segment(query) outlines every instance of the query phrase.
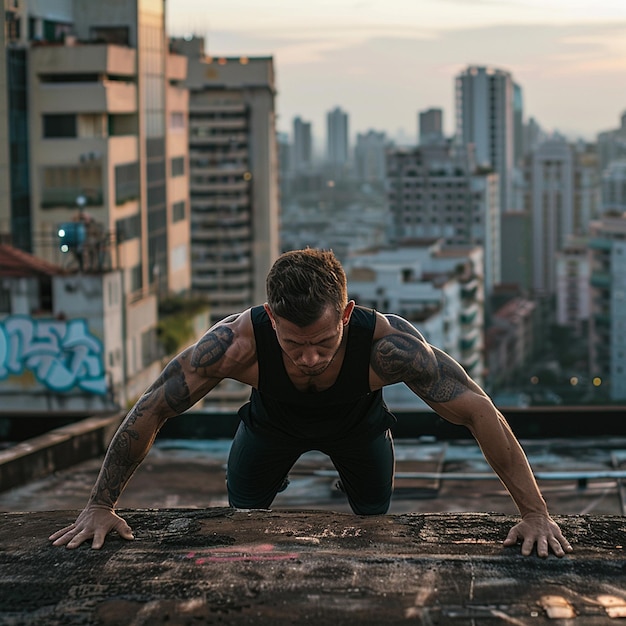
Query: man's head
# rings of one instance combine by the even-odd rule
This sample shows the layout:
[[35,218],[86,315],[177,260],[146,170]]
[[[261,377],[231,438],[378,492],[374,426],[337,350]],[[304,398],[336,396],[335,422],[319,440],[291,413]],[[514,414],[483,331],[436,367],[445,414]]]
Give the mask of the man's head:
[[308,249],[287,252],[280,256],[273,265],[267,277],[266,285],[269,308],[274,317],[283,318],[300,327],[308,326],[320,318],[326,309],[331,308],[339,317],[343,315],[348,304],[346,274],[332,251]]

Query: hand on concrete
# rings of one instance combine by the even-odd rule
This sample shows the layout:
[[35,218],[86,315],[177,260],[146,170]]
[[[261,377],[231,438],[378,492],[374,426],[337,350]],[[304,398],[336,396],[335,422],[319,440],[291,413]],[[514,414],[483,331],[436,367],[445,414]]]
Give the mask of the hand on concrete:
[[512,546],[522,541],[521,553],[525,556],[530,556],[536,544],[537,550],[537,555],[542,558],[546,558],[551,550],[557,557],[562,557],[567,553],[571,553],[573,549],[554,520],[548,515],[532,513],[524,516],[522,520],[510,530],[504,542],[504,546]]
[[104,543],[107,534],[112,531],[117,531],[120,536],[128,540],[134,539],[132,530],[125,521],[110,508],[98,505],[88,505],[80,514],[74,523],[52,534],[49,539],[56,546],[65,546],[70,549],[76,548],[86,541],[92,538],[92,549],[100,549]]

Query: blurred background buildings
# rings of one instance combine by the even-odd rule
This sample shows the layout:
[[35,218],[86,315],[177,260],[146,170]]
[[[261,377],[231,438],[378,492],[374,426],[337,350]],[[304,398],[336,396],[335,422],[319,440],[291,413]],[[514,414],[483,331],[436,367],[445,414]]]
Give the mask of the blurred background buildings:
[[[626,115],[616,111],[620,127],[598,133],[596,142],[580,142],[545,130],[524,111],[523,87],[506,68],[471,65],[449,80],[454,84],[455,133],[446,137],[441,106],[415,112],[416,130],[406,141],[393,141],[381,128],[354,129],[340,103],[328,112],[322,133],[300,115],[291,120],[291,133],[276,133],[276,102],[280,96],[272,57],[212,56],[202,37],[168,38],[163,0],[112,0],[101,4],[86,0],[4,0],[0,70],[0,393],[3,410],[14,414],[86,415],[128,407],[156,376],[168,358],[218,320],[264,300],[265,274],[280,251],[307,246],[332,248],[347,267],[350,295],[363,304],[405,316],[432,342],[452,354],[495,399],[516,405],[624,403],[626,392]],[[245,399],[249,390],[225,381],[206,401],[211,407],[233,409]],[[388,389],[390,406],[420,406],[419,400],[401,389]]]

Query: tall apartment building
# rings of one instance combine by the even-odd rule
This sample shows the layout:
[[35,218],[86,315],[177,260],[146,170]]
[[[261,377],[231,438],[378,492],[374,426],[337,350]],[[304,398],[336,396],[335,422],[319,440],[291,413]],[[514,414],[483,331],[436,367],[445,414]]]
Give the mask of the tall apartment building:
[[569,238],[586,234],[589,222],[597,215],[599,200],[599,183],[597,173],[597,161],[592,153],[580,152],[564,140],[557,138],[541,143],[525,161],[525,209],[531,214],[532,240],[532,289],[538,294],[554,295],[556,288],[555,258],[557,253],[564,248]]
[[612,217],[606,216],[590,224],[590,237],[589,241],[591,280],[591,306],[589,327],[590,374],[604,390],[608,388],[607,397],[613,401],[626,401],[626,215]]
[[327,160],[330,165],[335,171],[339,171],[347,165],[349,158],[349,121],[348,114],[339,107],[335,107],[334,109],[328,112],[326,117],[327,131]]
[[156,336],[158,298],[187,292],[191,286],[189,230],[187,110],[189,93],[179,85],[186,75],[186,58],[168,54],[165,26],[165,0],[113,0],[105,5],[87,0],[43,3],[23,0],[9,30],[17,35],[5,52],[9,57],[9,92],[10,140],[12,153],[10,201],[0,209],[0,230],[8,232],[14,245],[32,252],[39,258],[61,265],[77,273],[76,286],[87,282],[86,276],[120,272],[121,293],[107,295],[123,303],[119,324],[124,343],[123,351],[110,357],[111,362],[123,363],[123,375],[113,383],[124,385],[130,399],[141,392],[160,367]]
[[304,120],[299,116],[294,118],[293,123],[292,164],[292,169],[297,172],[309,169],[313,162],[313,151],[312,126],[310,122]]
[[478,166],[492,169],[499,175],[500,187],[500,211],[505,212],[514,209],[512,192],[515,146],[515,86],[511,74],[505,70],[489,67],[470,66],[456,77],[455,85],[456,113],[456,142],[463,144],[472,144],[475,148]]
[[420,146],[440,143],[444,140],[443,123],[443,110],[439,108],[430,108],[418,113],[418,143]]
[[212,320],[217,320],[265,300],[265,277],[279,253],[279,211],[278,160],[275,121],[275,87],[272,57],[231,57],[213,58],[205,55],[203,38],[173,39],[172,48],[186,55],[189,63],[187,85],[190,90],[189,116],[190,124],[190,182],[192,234],[192,287],[195,292],[205,295],[210,303]]
[[471,149],[466,146],[453,146],[447,143],[436,146],[428,146],[412,149],[392,149],[388,152],[387,169],[389,211],[393,218],[396,241],[408,238],[441,238],[449,245],[481,245],[484,250],[484,290],[490,296],[494,286],[500,282],[500,218],[497,174],[488,172],[477,172]]

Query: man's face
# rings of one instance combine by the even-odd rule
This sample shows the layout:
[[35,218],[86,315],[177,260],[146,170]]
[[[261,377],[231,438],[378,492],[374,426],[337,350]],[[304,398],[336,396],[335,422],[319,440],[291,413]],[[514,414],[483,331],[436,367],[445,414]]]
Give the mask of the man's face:
[[344,335],[344,331],[354,307],[354,302],[350,301],[340,317],[332,307],[327,307],[317,321],[305,327],[300,327],[281,317],[274,317],[266,304],[279,345],[286,356],[298,369],[305,376],[319,376],[330,366],[341,346]]

